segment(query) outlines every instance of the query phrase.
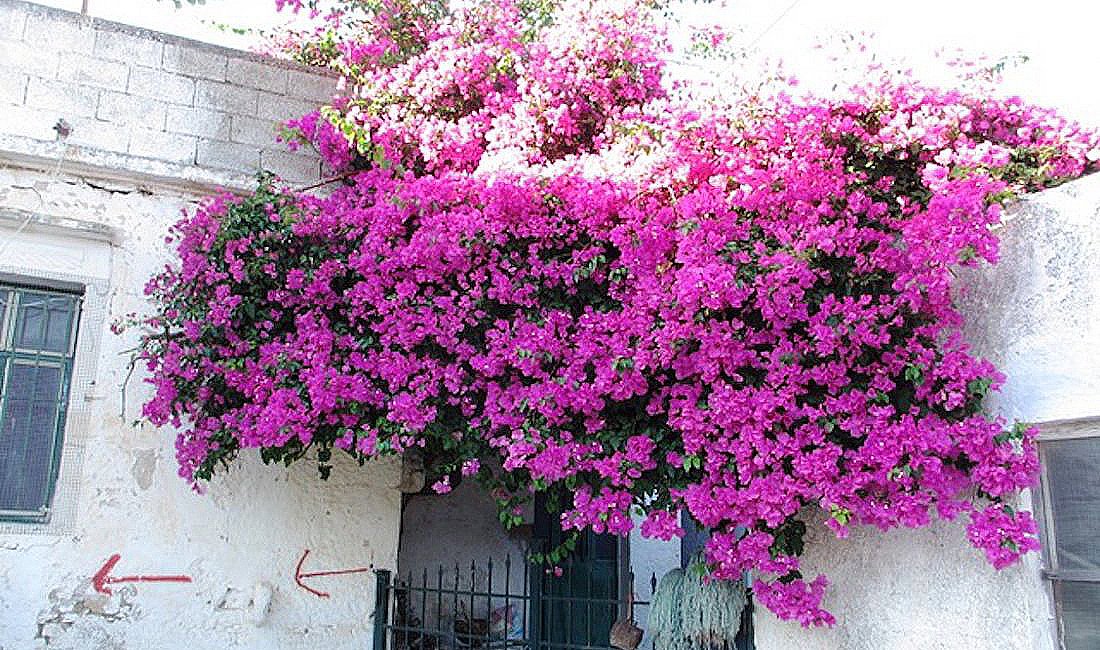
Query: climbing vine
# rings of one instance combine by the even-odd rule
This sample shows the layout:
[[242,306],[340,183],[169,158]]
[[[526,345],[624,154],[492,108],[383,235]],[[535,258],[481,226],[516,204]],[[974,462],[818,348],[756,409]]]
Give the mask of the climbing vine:
[[642,2],[538,3],[499,0],[410,14],[402,3],[355,3],[378,19],[346,41],[330,35],[325,60],[345,74],[348,90],[333,105],[288,124],[288,139],[315,144],[341,179],[326,196],[297,192],[266,178],[251,196],[213,196],[172,230],[176,260],[147,284],[153,308],[142,350],[156,391],[143,410],[152,423],[176,427],[180,475],[197,484],[252,447],[269,463],[315,458],[326,477],[333,452],[365,460],[418,448],[440,493],[465,476],[485,482],[498,500],[504,525],[518,524],[520,506],[542,492],[566,529],[627,534],[639,520],[643,535],[665,539],[680,535],[679,512],[712,531],[705,555],[712,577],[733,579],[755,572],[754,597],[780,616],[810,625],[834,622],[821,603],[827,579],[803,577],[799,562],[807,522],[819,516],[841,538],[855,525],[921,527],[935,518],[967,517],[969,539],[999,569],[1037,547],[1035,522],[1011,504],[1036,475],[1035,430],[1003,422],[983,410],[983,399],[1003,381],[994,366],[970,353],[953,299],[954,269],[997,261],[995,226],[1014,197],[1094,170],[1100,152],[1097,134],[1023,102],[924,87],[908,78],[882,77],[835,98],[775,93],[732,104],[673,91],[662,78],[668,50],[652,7]]

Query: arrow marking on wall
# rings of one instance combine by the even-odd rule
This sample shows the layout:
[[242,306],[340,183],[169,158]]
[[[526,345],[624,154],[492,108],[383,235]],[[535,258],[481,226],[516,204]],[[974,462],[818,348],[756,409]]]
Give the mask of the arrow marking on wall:
[[322,598],[328,598],[331,594],[307,586],[303,581],[304,578],[360,573],[371,571],[373,567],[362,567],[347,569],[307,572],[303,572],[302,569],[305,561],[310,552],[309,549],[304,549],[303,553],[297,564],[295,574],[295,581],[298,586],[310,593]]
[[145,575],[111,576],[111,572],[120,559],[120,553],[112,555],[92,577],[92,583],[96,592],[110,595],[113,591],[107,586],[111,584],[137,582],[167,582],[188,583],[192,582],[191,577],[186,575]]

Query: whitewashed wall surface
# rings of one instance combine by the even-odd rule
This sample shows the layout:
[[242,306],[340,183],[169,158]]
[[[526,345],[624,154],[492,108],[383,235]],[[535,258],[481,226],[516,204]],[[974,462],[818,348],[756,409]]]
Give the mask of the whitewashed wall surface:
[[[263,467],[251,456],[199,496],[175,475],[172,435],[132,424],[147,393],[138,373],[127,381],[134,335],[114,336],[110,321],[143,308],[142,284],[169,257],[161,237],[180,212],[217,186],[245,189],[261,165],[303,185],[323,172],[316,157],[288,152],[273,141],[276,123],[326,101],[334,85],[332,77],[279,62],[11,0],[0,0],[0,274],[81,284],[86,287],[58,485],[50,519],[46,524],[0,523],[0,650],[55,648],[87,649],[362,648],[369,646],[374,577],[368,572],[304,579],[322,597],[296,585],[294,574],[305,549],[311,550],[301,571],[396,566],[400,519],[399,468],[392,464],[338,467],[326,485],[306,463],[287,470]],[[1020,566],[996,573],[966,542],[961,525],[943,524],[919,531],[860,532],[838,542],[817,528],[806,560],[807,572],[824,571],[834,583],[826,604],[838,617],[834,629],[805,630],[757,609],[758,649],[1053,649],[1055,644],[1053,609],[1036,554]],[[1007,416],[1067,429],[1100,416],[1100,240],[1100,182],[1097,175],[1023,201],[1003,230],[1002,263],[961,277],[972,339],[1010,378],[994,407]],[[117,553],[111,576],[185,576],[190,582],[120,582],[109,595],[96,590],[93,577]],[[668,548],[635,545],[634,562],[655,570],[670,563]]]
[[[167,227],[213,187],[246,188],[260,164],[299,184],[317,180],[321,167],[316,157],[289,153],[274,141],[276,122],[305,112],[327,99],[335,82],[331,77],[284,63],[9,0],[0,0],[0,275],[76,283],[85,289],[59,479],[47,524],[0,523],[0,649],[296,649],[369,647],[375,578],[369,572],[304,579],[325,598],[298,587],[293,577],[304,550],[310,549],[302,571],[395,566],[400,512],[399,469],[391,464],[339,465],[326,484],[307,463],[288,469],[264,467],[251,455],[199,496],[176,476],[172,433],[132,425],[148,392],[139,370],[127,381],[129,356],[136,334],[113,335],[109,323],[125,314],[143,310],[143,281],[169,259],[163,240]],[[190,582],[120,582],[109,585],[110,595],[95,590],[94,575],[117,553],[110,577],[175,576]],[[61,120],[72,130],[65,139],[54,128]]]

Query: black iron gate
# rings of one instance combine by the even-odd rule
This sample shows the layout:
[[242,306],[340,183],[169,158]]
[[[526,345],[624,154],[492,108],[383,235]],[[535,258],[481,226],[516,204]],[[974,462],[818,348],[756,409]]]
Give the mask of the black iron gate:
[[[608,634],[612,623],[627,615],[627,603],[618,597],[614,586],[596,584],[607,579],[606,572],[587,562],[568,561],[555,571],[507,557],[495,564],[491,558],[482,566],[472,563],[467,571],[459,566],[399,575],[383,570],[376,571],[376,606],[374,616],[374,650],[610,650]],[[648,602],[633,602],[634,619],[644,621],[648,615]]]

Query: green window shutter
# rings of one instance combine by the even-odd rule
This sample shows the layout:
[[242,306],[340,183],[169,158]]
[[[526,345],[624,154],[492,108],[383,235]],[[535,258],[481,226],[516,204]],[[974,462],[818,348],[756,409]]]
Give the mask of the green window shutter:
[[73,293],[0,284],[0,520],[40,522],[47,520],[59,469],[81,298]]

